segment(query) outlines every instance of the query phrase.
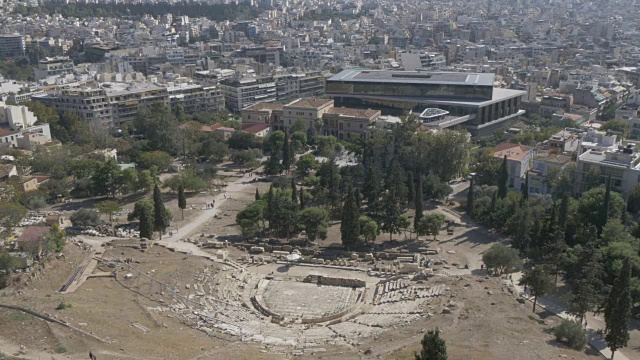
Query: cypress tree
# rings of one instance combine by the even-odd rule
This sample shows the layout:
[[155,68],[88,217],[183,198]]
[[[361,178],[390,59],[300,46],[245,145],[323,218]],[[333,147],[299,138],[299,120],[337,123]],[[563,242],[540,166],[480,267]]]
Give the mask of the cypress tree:
[[159,232],[160,239],[162,239],[162,233],[169,225],[170,220],[163,202],[161,193],[158,185],[156,184],[154,188],[153,200],[154,204],[154,230]]
[[629,332],[628,327],[631,314],[631,294],[630,289],[631,267],[629,258],[625,258],[621,271],[614,281],[605,308],[605,340],[612,352],[612,360],[616,351],[621,348],[627,346],[629,338]]
[[414,225],[414,229],[418,229],[418,225],[423,216],[424,207],[423,200],[422,179],[421,175],[418,179],[418,183],[416,188],[415,201],[415,210]]
[[[555,227],[556,219],[556,203],[555,199],[552,203],[552,205],[550,219],[548,230],[548,233],[553,233]],[[563,231],[563,229],[560,230]]]
[[558,226],[562,229],[566,229],[566,225],[568,217],[569,205],[569,196],[566,192],[562,196],[558,212]]
[[364,184],[362,193],[367,200],[367,211],[370,213],[375,213],[377,210],[378,200],[379,196],[382,191],[381,182],[382,184],[380,173],[376,166],[370,166],[367,171]]
[[305,191],[302,189],[301,189],[299,197],[300,206],[300,210],[304,210],[305,206],[305,197],[306,199]]
[[259,201],[260,199],[260,194],[258,188],[256,188],[255,195],[255,201]]
[[153,237],[154,223],[153,208],[150,206],[144,206],[140,208],[139,226],[140,238],[152,239]]
[[436,331],[431,330],[426,333],[421,341],[422,348],[420,354],[416,353],[414,358],[417,360],[447,360],[448,358],[446,344],[445,340],[440,337],[440,333],[439,329],[434,330]]
[[284,169],[284,170],[288,171],[290,169],[291,163],[291,156],[290,152],[291,152],[289,141],[288,132],[289,131],[285,129],[284,135],[285,134],[283,143],[282,148],[282,165]]
[[414,204],[415,200],[415,186],[414,177],[412,172],[408,172],[407,175],[406,184],[408,192],[407,193],[407,204],[410,206]]
[[602,207],[600,211],[601,216],[600,217],[600,225],[598,229],[599,233],[601,233],[603,228],[607,223],[608,221],[610,201],[611,201],[611,176],[609,175],[606,182],[606,188]]
[[498,177],[498,197],[502,199],[507,196],[508,188],[508,180],[509,178],[507,166],[507,157],[508,156],[504,155],[503,161],[500,167]]
[[358,190],[360,189],[356,189],[354,190],[355,194],[356,206],[360,209],[362,205],[362,196],[360,191]]
[[178,190],[178,205],[181,210],[182,214],[182,218],[184,221],[184,209],[186,209],[187,203],[183,185],[181,184],[180,183]]
[[521,200],[523,204],[525,203],[528,198],[529,194],[529,176],[528,171],[525,177],[525,178],[524,190],[523,188],[522,192],[522,196]]
[[348,186],[347,193],[343,207],[341,217],[341,239],[344,246],[347,250],[351,250],[355,245],[359,237],[359,226],[358,222],[359,216],[359,212],[355,202],[355,198],[351,186]]
[[474,177],[472,176],[470,180],[470,185],[467,194],[467,211],[468,215],[473,213],[474,203]]
[[298,203],[297,190],[296,186],[295,181],[294,179],[291,179],[291,186],[292,192],[291,199],[292,197],[292,202],[296,204]]

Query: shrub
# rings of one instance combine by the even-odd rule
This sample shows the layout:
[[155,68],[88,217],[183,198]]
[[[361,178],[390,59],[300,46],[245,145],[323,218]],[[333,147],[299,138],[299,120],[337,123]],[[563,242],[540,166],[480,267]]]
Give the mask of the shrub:
[[67,351],[67,349],[63,346],[58,344],[54,350],[55,353],[59,354],[66,353]]
[[562,323],[555,327],[554,332],[557,341],[561,341],[565,338],[570,347],[576,350],[583,350],[587,343],[587,332],[581,325],[574,321],[570,320],[564,320]]
[[100,215],[97,211],[89,209],[80,209],[70,216],[71,223],[75,226],[94,226],[100,224]]
[[66,304],[62,302],[56,307],[55,311],[56,310],[63,310],[69,308],[71,308],[71,305],[70,304]]

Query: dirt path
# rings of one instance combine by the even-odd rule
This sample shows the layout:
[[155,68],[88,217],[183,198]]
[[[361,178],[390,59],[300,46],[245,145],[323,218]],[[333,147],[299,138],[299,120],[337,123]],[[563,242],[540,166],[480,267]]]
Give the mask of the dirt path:
[[253,184],[252,180],[257,177],[254,174],[253,176],[241,177],[227,185],[226,190],[212,197],[215,202],[213,208],[204,210],[194,219],[186,225],[179,228],[178,231],[171,236],[167,236],[163,237],[163,241],[169,242],[177,242],[186,238],[193,234],[195,231],[220,212],[220,208],[227,200],[232,198],[234,194],[242,191]]

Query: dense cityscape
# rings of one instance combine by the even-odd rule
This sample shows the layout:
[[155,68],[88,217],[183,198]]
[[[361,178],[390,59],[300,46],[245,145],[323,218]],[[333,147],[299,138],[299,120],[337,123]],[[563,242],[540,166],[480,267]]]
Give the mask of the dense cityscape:
[[640,35],[640,4],[635,0],[595,1],[519,0],[427,1],[345,0],[218,0],[208,1],[94,0],[0,0],[0,360],[9,359],[506,359],[640,359]]

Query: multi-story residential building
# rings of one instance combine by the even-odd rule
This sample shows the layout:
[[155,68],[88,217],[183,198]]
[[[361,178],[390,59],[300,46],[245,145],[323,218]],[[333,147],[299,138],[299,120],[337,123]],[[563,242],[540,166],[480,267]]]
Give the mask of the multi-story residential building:
[[25,43],[24,39],[21,35],[17,34],[8,34],[4,35],[0,35],[0,58],[7,57],[21,57],[25,55]]
[[225,100],[225,104],[228,109],[232,111],[238,112],[244,108],[260,102],[276,101],[277,97],[277,93],[276,84],[274,80],[270,78],[251,78],[249,79],[235,79],[222,81],[220,84]]
[[223,110],[225,106],[224,97],[220,89],[216,86],[203,86],[196,84],[175,84],[167,88],[169,99],[169,103],[172,109],[176,109],[180,105],[186,113],[193,114],[207,112],[217,112]]
[[467,129],[474,136],[490,136],[499,128],[506,125],[506,121],[517,118],[526,112],[520,108],[523,91],[498,88],[493,87],[495,75],[487,73],[461,73],[439,72],[372,70],[345,70],[327,80],[326,91],[327,95],[334,99],[336,106],[378,109],[387,114],[401,114],[411,111],[420,113],[426,108],[438,108],[449,112],[450,117],[440,122],[429,123],[431,127],[443,128],[459,125]]
[[34,69],[35,80],[41,80],[51,76],[63,75],[70,74],[74,74],[74,65],[72,60],[65,56],[61,56],[57,57],[48,57],[44,59],[39,61],[38,67]]
[[629,144],[625,146],[621,145],[615,149],[600,150],[590,149],[578,156],[575,183],[577,193],[581,193],[586,190],[587,182],[586,184],[587,175],[592,169],[596,169],[599,173],[603,182],[610,176],[612,189],[621,192],[626,196],[633,187],[640,182],[640,153],[637,152],[634,144]]
[[0,127],[14,129],[12,130],[17,130],[32,126],[38,120],[35,116],[26,106],[14,105],[6,105],[0,101]]
[[61,113],[68,111],[73,111],[77,113],[81,119],[91,123],[94,128],[111,127],[113,122],[112,113],[112,108],[108,98],[105,88],[93,88],[84,87],[78,88],[59,89],[52,93],[33,96],[31,100],[42,103],[55,109]]
[[111,107],[111,124],[107,124],[108,127],[113,126],[119,126],[130,121],[134,120],[140,110],[146,107],[155,106],[169,106],[169,96],[166,88],[154,84],[146,83],[136,83],[132,84],[118,83],[107,83],[108,87],[106,89],[107,100]]
[[532,168],[529,172],[529,194],[550,195],[553,190],[547,178],[552,171],[552,169],[562,170],[571,163],[571,156],[548,151],[550,152],[540,153],[535,156],[533,160],[533,164]]
[[528,146],[517,144],[506,143],[498,146],[493,150],[493,156],[500,159],[506,158],[507,162],[508,180],[508,187],[520,192],[525,183],[526,174],[531,165],[531,161],[534,155],[534,148]]
[[608,132],[599,131],[592,128],[588,128],[586,133],[582,134],[579,150],[580,155],[588,150],[603,151],[616,149],[621,142],[621,138],[618,137],[617,134],[612,134]]
[[555,153],[559,154],[564,153],[572,153],[578,150],[580,142],[579,131],[578,129],[566,128],[553,135],[545,142],[548,147],[549,153]]
[[311,98],[319,96],[323,94],[325,89],[325,79],[321,72],[307,72],[309,73],[283,75],[273,77],[276,82],[277,94],[277,100],[285,100],[301,98]]
[[359,138],[368,138],[370,125],[372,125],[381,114],[381,110],[361,109],[336,107],[332,107],[322,116],[323,122],[322,133],[325,135],[331,135],[336,137],[340,140]]

